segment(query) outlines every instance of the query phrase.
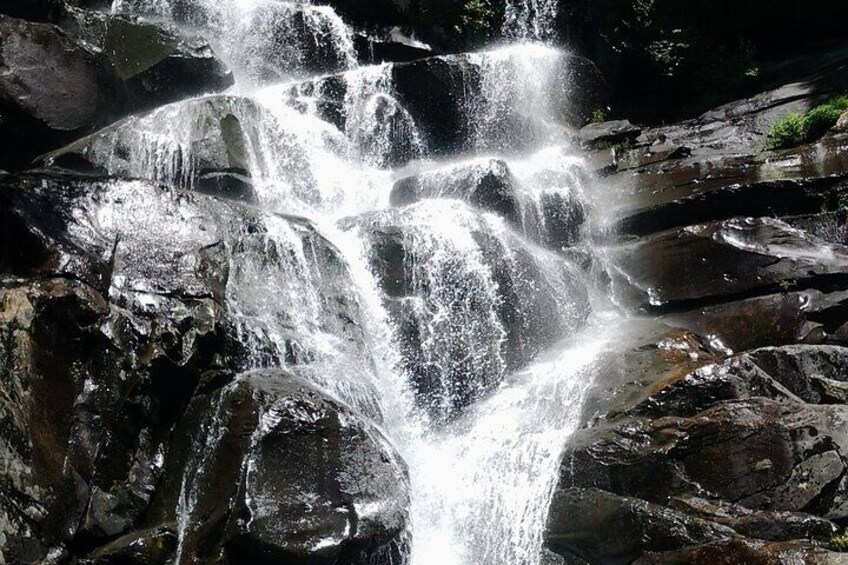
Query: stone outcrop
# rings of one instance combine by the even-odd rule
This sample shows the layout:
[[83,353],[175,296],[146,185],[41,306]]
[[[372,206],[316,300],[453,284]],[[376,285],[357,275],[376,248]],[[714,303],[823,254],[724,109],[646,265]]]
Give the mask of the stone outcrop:
[[[848,409],[846,394],[845,291],[848,286],[843,207],[848,162],[844,160],[845,136],[836,129],[810,145],[770,152],[763,143],[770,124],[788,113],[811,108],[843,85],[844,77],[832,68],[809,83],[795,83],[706,112],[699,119],[635,132],[621,124],[602,124],[584,134],[605,186],[612,188],[607,225],[595,227],[595,241],[605,249],[614,300],[643,314],[620,331],[625,353],[601,363],[601,376],[587,396],[581,429],[568,441],[548,521],[545,547],[576,563],[844,563],[836,537],[843,532],[848,487],[845,428]],[[615,138],[616,128],[629,133]]]

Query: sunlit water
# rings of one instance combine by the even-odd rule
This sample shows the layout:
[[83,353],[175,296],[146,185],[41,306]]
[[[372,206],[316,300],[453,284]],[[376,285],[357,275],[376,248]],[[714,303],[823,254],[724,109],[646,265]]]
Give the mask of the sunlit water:
[[[209,37],[238,79],[231,93],[176,103],[130,121],[91,142],[87,154],[110,172],[193,188],[197,141],[230,135],[228,116],[237,118],[245,138],[244,155],[236,156],[251,178],[261,212],[255,226],[239,226],[239,218],[219,218],[221,233],[236,233],[226,301],[242,341],[254,352],[243,369],[283,366],[303,374],[380,425],[409,466],[412,499],[408,563],[415,565],[535,565],[539,561],[547,508],[556,483],[561,449],[576,425],[582,394],[592,381],[593,364],[608,342],[606,315],[588,313],[589,279],[552,234],[551,222],[568,223],[572,216],[549,217],[549,206],[593,206],[584,160],[572,150],[550,100],[562,87],[553,71],[563,55],[550,47],[522,41],[549,38],[556,2],[509,1],[504,29],[521,43],[462,57],[481,76],[478,90],[465,93],[470,152],[450,160],[430,159],[426,139],[393,90],[391,65],[357,67],[349,28],[329,7],[269,0],[212,1],[116,0],[113,11],[175,22]],[[407,266],[413,295],[402,299],[414,316],[421,343],[416,367],[433,376],[425,396],[415,384],[408,352],[373,264],[374,230],[399,230],[413,264]],[[439,192],[470,167],[506,159],[518,205],[518,218],[511,221]],[[321,119],[318,105],[322,76],[340,72],[347,92],[340,104],[346,119],[342,129]],[[416,172],[433,187],[430,198],[398,209],[388,205],[394,181]],[[146,223],[137,232],[179,238],[178,230],[197,230],[197,210],[185,209],[185,225],[171,225],[165,234]],[[361,334],[344,335],[327,307],[328,297],[340,302]],[[150,221],[106,206],[102,223]],[[191,511],[191,490],[185,484],[180,516]],[[335,251],[322,250],[317,233],[330,241]],[[141,199],[128,183],[126,200]]]

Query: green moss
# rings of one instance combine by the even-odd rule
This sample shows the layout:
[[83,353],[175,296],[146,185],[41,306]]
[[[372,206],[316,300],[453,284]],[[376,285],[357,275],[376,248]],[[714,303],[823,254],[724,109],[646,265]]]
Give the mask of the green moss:
[[848,96],[838,96],[825,103],[814,108],[805,114],[792,113],[774,123],[767,135],[767,148],[772,149],[780,149],[793,147],[819,139],[831,128],[835,125],[842,113],[848,110]]
[[848,529],[839,534],[835,535],[830,539],[829,545],[831,549],[835,551],[842,552],[848,552]]

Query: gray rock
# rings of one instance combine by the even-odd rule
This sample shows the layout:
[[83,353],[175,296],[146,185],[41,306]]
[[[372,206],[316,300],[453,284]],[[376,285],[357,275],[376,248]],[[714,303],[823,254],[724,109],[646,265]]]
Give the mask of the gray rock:
[[386,306],[397,330],[405,366],[422,401],[437,419],[447,419],[497,385],[506,373],[523,366],[542,350],[579,329],[589,313],[588,295],[577,268],[563,257],[535,248],[489,217],[461,204],[457,205],[450,233],[431,232],[432,208],[424,201],[413,205],[348,220],[344,228],[358,230],[369,243],[371,267],[386,297]]
[[590,563],[630,563],[646,550],[665,551],[712,541],[731,538],[737,535],[732,529],[706,520],[641,500],[618,496],[596,489],[573,488],[558,491],[553,498],[545,535],[546,547],[555,553],[574,554]]
[[717,563],[737,564],[738,563],[770,565],[793,565],[797,563],[813,563],[823,565],[845,565],[848,561],[848,556],[842,553],[832,552],[814,544],[803,541],[781,542],[765,542],[758,540],[738,538],[732,540],[720,541],[663,553],[650,553],[635,561],[633,565],[669,565],[683,563],[694,565],[713,565]]
[[233,75],[215,55],[208,42],[199,36],[187,34],[176,29],[139,21],[129,17],[65,6],[60,15],[54,18],[55,23],[84,45],[96,51],[115,71],[127,96],[126,104],[133,112],[147,110],[160,105],[195,96],[223,91],[234,83]]

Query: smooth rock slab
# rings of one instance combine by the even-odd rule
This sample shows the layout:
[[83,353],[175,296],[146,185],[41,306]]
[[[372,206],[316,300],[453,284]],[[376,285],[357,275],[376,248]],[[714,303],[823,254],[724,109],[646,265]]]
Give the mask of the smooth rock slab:
[[837,244],[830,244],[778,220],[767,218],[735,218],[729,220],[696,225],[661,233],[611,248],[612,274],[622,299],[630,305],[660,311],[703,302],[728,301],[727,297],[750,292],[765,294],[793,284],[807,284],[818,279],[848,274],[848,248]]

